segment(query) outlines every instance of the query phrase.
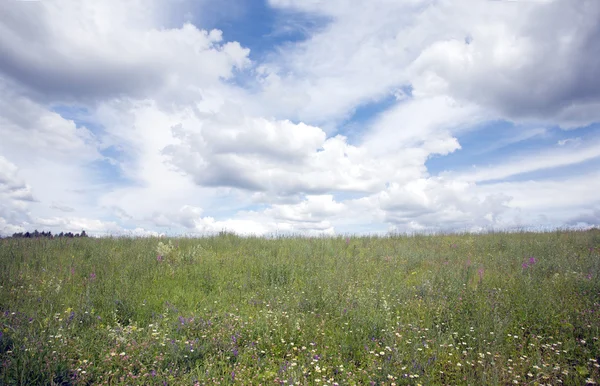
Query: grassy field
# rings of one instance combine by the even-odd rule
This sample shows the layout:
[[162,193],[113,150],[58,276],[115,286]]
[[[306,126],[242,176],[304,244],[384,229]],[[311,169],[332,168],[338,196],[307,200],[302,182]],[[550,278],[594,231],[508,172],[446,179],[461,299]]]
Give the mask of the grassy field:
[[244,385],[509,385],[585,385],[600,381],[600,231],[562,232],[394,237],[282,238],[278,239],[242,238],[227,234],[203,239],[158,239],[154,238],[8,239],[0,240],[0,385],[140,384],[153,385],[235,384]]

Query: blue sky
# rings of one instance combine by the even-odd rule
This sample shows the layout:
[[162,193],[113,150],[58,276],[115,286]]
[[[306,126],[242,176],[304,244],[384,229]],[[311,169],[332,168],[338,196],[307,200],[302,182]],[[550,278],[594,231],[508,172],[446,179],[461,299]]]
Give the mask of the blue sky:
[[85,231],[94,235],[119,234],[151,235],[168,234],[202,235],[225,230],[246,234],[290,233],[307,235],[364,234],[395,232],[468,231],[598,225],[600,177],[600,81],[597,76],[600,36],[594,26],[600,15],[600,2],[585,0],[577,6],[566,0],[527,2],[436,1],[270,0],[96,2],[68,0],[59,1],[10,2],[0,21],[0,137],[0,234],[26,230]]

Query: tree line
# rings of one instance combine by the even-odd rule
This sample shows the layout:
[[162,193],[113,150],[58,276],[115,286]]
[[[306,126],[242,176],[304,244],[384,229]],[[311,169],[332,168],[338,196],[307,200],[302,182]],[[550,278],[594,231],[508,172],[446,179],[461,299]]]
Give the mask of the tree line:
[[65,232],[61,232],[58,234],[53,235],[51,231],[45,232],[46,231],[39,232],[37,229],[33,232],[23,232],[13,233],[12,238],[51,238],[49,239],[56,238],[71,238],[88,237],[87,233],[83,230],[79,233]]

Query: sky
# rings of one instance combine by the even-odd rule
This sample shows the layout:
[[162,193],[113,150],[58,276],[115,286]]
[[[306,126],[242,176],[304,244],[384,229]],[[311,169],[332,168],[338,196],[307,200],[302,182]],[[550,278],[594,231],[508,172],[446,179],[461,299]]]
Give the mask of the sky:
[[596,0],[75,0],[6,1],[0,14],[0,235],[26,231],[85,231],[91,235],[204,235],[224,231],[247,235],[331,235],[543,229],[598,226],[600,219],[600,1]]

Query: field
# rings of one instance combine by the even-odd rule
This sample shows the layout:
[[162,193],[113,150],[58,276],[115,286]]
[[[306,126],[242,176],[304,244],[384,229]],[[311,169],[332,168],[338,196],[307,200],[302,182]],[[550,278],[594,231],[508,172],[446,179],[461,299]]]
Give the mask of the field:
[[198,239],[117,238],[43,239],[0,239],[0,385],[83,385],[87,384],[170,385],[218,384],[257,385],[542,385],[585,385],[600,381],[600,231],[558,231],[549,233],[495,233],[483,235],[463,235],[262,239],[243,238],[228,234]]

